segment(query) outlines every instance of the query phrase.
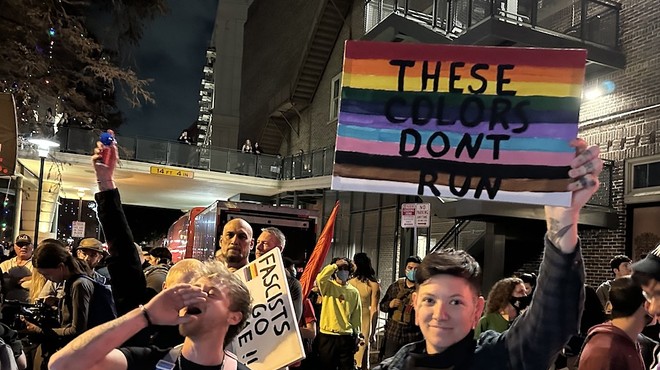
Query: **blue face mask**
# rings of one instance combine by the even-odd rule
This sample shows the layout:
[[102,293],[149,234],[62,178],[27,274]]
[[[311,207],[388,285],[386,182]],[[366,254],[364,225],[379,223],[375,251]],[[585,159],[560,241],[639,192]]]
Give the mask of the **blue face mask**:
[[337,276],[340,281],[345,282],[348,280],[350,273],[349,271],[345,270],[341,270],[337,272]]
[[414,282],[415,280],[415,278],[416,270],[408,270],[406,273],[406,277],[409,281]]

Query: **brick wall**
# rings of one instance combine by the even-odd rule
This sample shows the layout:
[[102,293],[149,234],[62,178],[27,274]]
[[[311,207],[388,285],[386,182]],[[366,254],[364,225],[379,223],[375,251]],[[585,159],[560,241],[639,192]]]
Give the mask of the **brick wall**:
[[625,160],[656,154],[660,148],[656,139],[660,117],[660,108],[653,105],[660,104],[660,71],[655,67],[660,61],[657,48],[660,43],[660,25],[655,21],[660,15],[660,9],[652,3],[627,0],[621,2],[623,6],[621,13],[621,41],[627,60],[627,68],[585,82],[586,89],[605,80],[612,80],[617,86],[614,94],[583,103],[581,111],[581,136],[591,143],[599,145],[604,158],[614,161],[613,183],[614,207],[618,216],[619,228],[615,230],[593,230],[581,232],[588,284],[596,285],[610,277],[609,261],[614,255],[626,253],[626,234],[631,225],[626,225],[626,206],[623,201]]

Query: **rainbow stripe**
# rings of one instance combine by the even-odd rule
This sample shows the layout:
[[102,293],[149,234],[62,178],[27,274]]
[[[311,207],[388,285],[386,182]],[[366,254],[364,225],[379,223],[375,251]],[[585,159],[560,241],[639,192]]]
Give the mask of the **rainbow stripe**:
[[245,282],[247,282],[258,276],[258,269],[256,263],[250,263],[244,270],[244,278]]
[[[447,189],[457,184],[456,179],[466,180],[471,187],[466,196],[472,196],[481,179],[501,180],[501,194],[492,199],[538,204],[570,205],[570,193],[565,191],[568,180],[568,166],[574,155],[574,149],[567,143],[576,136],[586,56],[585,50],[458,46],[348,41],[346,45],[342,81],[341,101],[332,188],[339,190],[373,191],[422,195],[435,195],[429,187],[418,187],[425,174],[438,174],[434,181],[443,196],[453,196]],[[427,79],[424,89],[422,76],[438,73],[437,80]],[[403,69],[392,60],[406,60],[408,65]],[[515,90],[515,95],[505,94]]]

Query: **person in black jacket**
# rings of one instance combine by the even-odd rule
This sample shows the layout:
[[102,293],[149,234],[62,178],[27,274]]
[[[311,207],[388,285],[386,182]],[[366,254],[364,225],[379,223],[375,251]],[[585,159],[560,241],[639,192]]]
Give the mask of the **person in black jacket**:
[[[115,168],[118,161],[118,153],[116,143],[106,146],[98,141],[95,153],[91,158],[96,175],[99,192],[94,195],[98,206],[98,214],[108,247],[108,257],[106,257],[106,263],[111,279],[111,286],[118,315],[124,314],[148,301],[147,287],[146,280],[131,231],[122,208],[121,199],[113,177]],[[145,331],[131,339],[128,343],[143,344],[148,342],[149,333]],[[103,163],[101,153],[106,150],[110,151],[107,163]],[[111,129],[107,132],[114,135]]]

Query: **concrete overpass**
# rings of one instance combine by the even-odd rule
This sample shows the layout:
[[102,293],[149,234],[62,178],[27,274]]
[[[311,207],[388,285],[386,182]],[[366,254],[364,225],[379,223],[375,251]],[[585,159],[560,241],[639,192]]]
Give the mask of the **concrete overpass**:
[[[302,159],[282,158],[271,156],[255,159],[254,155],[242,158],[240,153],[225,149],[212,150],[207,154],[211,159],[216,158],[214,165],[198,160],[193,167],[185,167],[170,158],[176,158],[176,150],[190,150],[188,145],[162,141],[158,145],[167,145],[164,157],[145,158],[141,161],[136,160],[140,151],[138,139],[133,150],[123,146],[120,151],[120,162],[115,172],[115,177],[124,204],[186,210],[195,207],[205,207],[217,200],[227,200],[239,194],[246,194],[276,199],[279,194],[287,194],[315,189],[329,189],[331,180],[328,168],[319,174],[312,175],[311,171],[305,176],[300,176],[300,169],[304,168]],[[95,175],[89,152],[93,146],[84,144],[90,140],[83,140],[83,145],[74,137],[75,146],[68,136],[59,151],[52,151],[45,161],[39,230],[41,237],[52,236],[49,232],[56,215],[59,198],[79,199],[78,189],[86,189],[82,200],[92,200],[97,188]],[[17,210],[21,209],[20,218],[15,220],[15,229],[30,234],[34,233],[40,160],[33,147],[20,147],[17,171]],[[258,168],[269,167],[275,159],[279,163],[276,176],[258,177]],[[251,171],[252,175],[242,174],[236,168],[247,160],[255,161]],[[218,153],[226,155],[226,163],[218,164]],[[284,170],[286,166],[298,173]],[[310,154],[309,166],[314,163]],[[72,151],[83,152],[88,154],[71,153]],[[76,150],[76,144],[83,147]]]

